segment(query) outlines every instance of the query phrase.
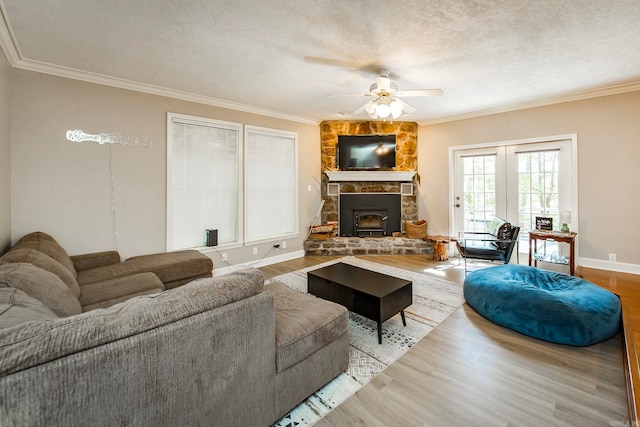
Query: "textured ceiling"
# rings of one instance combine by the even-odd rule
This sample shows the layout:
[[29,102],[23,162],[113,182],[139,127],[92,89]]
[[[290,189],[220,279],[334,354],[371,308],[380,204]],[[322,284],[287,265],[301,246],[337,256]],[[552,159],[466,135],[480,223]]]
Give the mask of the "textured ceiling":
[[[388,67],[401,90],[443,88],[443,97],[404,98],[419,111],[400,119],[426,123],[601,94],[640,89],[640,0],[574,0],[570,1],[474,0],[397,0],[393,2],[352,1],[255,0],[0,0],[0,5],[6,26],[0,33],[0,43],[13,66],[180,97],[208,103],[313,121],[346,118],[338,113],[354,111],[369,99],[364,97],[326,97],[330,94],[364,93],[373,82],[377,68]],[[350,118],[367,118],[365,113]]]

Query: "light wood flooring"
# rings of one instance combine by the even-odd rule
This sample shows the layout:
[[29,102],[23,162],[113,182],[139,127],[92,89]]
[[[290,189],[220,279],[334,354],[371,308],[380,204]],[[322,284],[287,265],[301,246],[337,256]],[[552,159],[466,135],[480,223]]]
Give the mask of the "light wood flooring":
[[[465,304],[398,360],[317,423],[315,427],[361,426],[629,426],[621,335],[599,344],[584,348],[557,345],[527,337],[499,326],[485,319]],[[465,274],[455,260],[435,262],[422,255],[399,255],[395,256],[358,256],[363,259],[462,283]],[[312,256],[260,268],[268,278],[340,257]]]

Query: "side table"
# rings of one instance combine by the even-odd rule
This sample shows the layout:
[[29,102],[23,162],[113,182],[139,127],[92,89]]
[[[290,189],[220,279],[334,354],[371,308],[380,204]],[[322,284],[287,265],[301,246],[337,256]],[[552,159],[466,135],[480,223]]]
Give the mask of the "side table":
[[[531,230],[529,233],[529,266],[533,265],[537,268],[537,262],[540,261],[552,263],[569,265],[570,275],[574,276],[575,270],[575,239],[578,233],[572,232],[551,231],[543,230]],[[570,252],[569,259],[565,260],[558,258],[549,258],[540,256],[537,252],[537,240],[546,240],[559,242],[569,244]]]
[[434,242],[433,260],[438,261],[444,261],[448,260],[447,248],[449,243],[452,241],[455,241],[455,238],[447,236],[439,235],[433,236],[427,236],[423,239]]

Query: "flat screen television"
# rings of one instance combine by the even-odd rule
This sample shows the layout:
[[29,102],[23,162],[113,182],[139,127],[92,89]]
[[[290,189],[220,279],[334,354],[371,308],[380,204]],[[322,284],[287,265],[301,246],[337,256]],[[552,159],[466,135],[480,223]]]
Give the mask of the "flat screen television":
[[337,149],[337,162],[339,170],[388,170],[393,169],[396,165],[396,134],[386,134],[384,135],[339,135]]

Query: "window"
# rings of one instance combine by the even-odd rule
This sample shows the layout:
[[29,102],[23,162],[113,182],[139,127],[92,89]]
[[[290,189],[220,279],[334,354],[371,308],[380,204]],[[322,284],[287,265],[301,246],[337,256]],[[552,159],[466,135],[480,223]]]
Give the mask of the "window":
[[464,231],[484,232],[488,223],[496,216],[496,155],[490,155],[468,156],[461,159],[463,163],[464,207]]
[[241,206],[240,190],[241,186],[240,173],[242,124],[168,114],[168,133],[167,172],[168,182],[167,249],[172,250],[203,246],[206,239],[206,229],[218,229],[218,241],[219,245],[239,242],[241,229],[239,221]]
[[552,217],[554,226],[559,223],[559,158],[560,150],[531,152],[516,153],[518,166],[518,188],[519,222],[524,231],[535,229],[535,220],[536,216]]
[[246,126],[244,136],[242,124],[168,113],[167,136],[167,250],[173,250],[205,246],[206,229],[218,229],[218,246],[231,246],[295,236],[298,232],[297,193],[297,133],[250,126]]
[[293,133],[251,126],[247,126],[245,134],[245,177],[246,187],[245,198],[246,214],[245,241],[250,242],[273,239],[297,234],[298,227],[297,218],[297,134]]

